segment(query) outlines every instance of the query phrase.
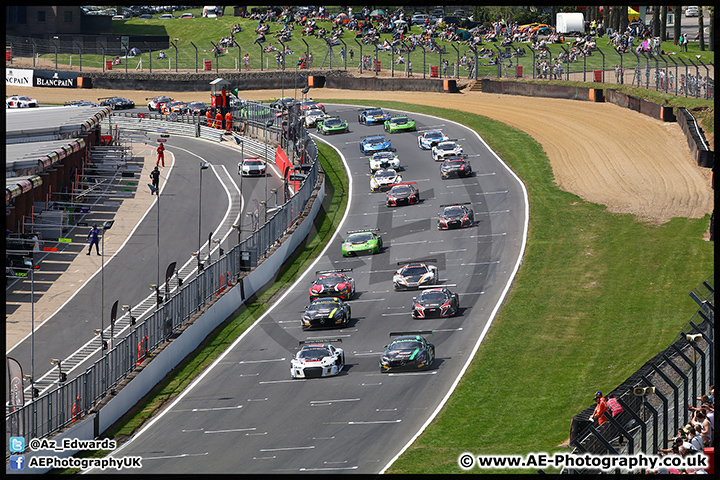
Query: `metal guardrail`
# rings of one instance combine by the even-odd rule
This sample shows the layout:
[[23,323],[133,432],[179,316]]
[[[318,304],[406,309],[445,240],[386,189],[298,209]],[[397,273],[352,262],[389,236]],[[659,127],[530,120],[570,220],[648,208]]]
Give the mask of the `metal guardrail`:
[[[218,259],[208,264],[194,277],[173,290],[159,307],[144,320],[132,326],[130,312],[118,319],[115,325],[116,338],[112,340],[114,346],[82,373],[64,383],[59,383],[58,388],[31,400],[23,406],[10,407],[6,417],[6,458],[10,456],[9,441],[10,436],[21,436],[27,439],[46,437],[70,425],[94,407],[136,369],[144,359],[174,335],[223,291],[236,283],[247,269],[247,258],[257,259],[266,254],[298,220],[304,211],[321,177],[316,148],[311,150],[315,153],[305,179],[296,193],[249,236]],[[159,120],[137,121],[123,116],[117,116],[113,125],[121,129],[157,129]],[[95,351],[102,351],[101,337],[94,342]],[[258,148],[259,143],[244,139],[250,148]],[[108,326],[108,332],[103,332],[104,338],[109,338],[110,331]],[[190,126],[189,132],[193,132],[194,126]]]

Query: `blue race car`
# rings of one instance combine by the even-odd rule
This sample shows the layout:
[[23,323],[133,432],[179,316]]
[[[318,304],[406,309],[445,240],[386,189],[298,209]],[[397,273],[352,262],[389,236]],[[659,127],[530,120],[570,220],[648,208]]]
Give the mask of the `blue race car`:
[[360,149],[363,154],[368,155],[378,152],[383,151],[387,151],[392,149],[391,142],[383,136],[371,136],[363,139],[360,143]]
[[439,143],[445,141],[449,139],[449,137],[439,130],[434,130],[430,131],[427,131],[418,136],[418,147],[424,150],[428,150]]
[[390,119],[390,114],[385,112],[380,108],[368,108],[370,109],[363,110],[359,113],[358,118],[359,123],[365,125],[382,124],[386,121]]

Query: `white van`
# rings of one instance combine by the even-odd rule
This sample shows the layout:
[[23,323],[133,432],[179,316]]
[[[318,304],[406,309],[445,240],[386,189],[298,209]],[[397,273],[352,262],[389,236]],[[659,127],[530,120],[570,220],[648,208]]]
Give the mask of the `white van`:
[[204,6],[203,9],[202,17],[215,18],[216,16],[220,16],[222,11],[222,7],[220,6]]

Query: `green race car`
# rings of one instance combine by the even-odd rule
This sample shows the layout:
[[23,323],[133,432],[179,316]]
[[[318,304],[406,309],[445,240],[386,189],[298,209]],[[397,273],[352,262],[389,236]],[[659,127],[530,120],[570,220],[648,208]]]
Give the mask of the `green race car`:
[[392,133],[406,131],[415,131],[416,129],[415,121],[411,119],[406,116],[400,116],[398,117],[393,117],[388,120],[384,122],[384,128],[388,133]]
[[381,234],[376,233],[377,229],[373,230],[357,230],[348,232],[348,236],[342,244],[342,255],[346,257],[363,253],[370,253],[372,254],[379,253],[383,246]]
[[349,132],[348,122],[336,116],[332,116],[321,120],[319,120],[317,124],[318,133],[326,135],[333,133]]

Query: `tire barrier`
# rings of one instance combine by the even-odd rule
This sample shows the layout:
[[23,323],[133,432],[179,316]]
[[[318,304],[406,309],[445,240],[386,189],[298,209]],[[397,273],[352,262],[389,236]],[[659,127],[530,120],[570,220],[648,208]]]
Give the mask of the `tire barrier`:
[[677,117],[677,121],[686,137],[690,149],[696,161],[698,166],[709,168],[714,168],[714,152],[709,149],[709,145],[704,135],[703,131],[699,126],[695,118],[689,110],[685,108],[678,108]]

